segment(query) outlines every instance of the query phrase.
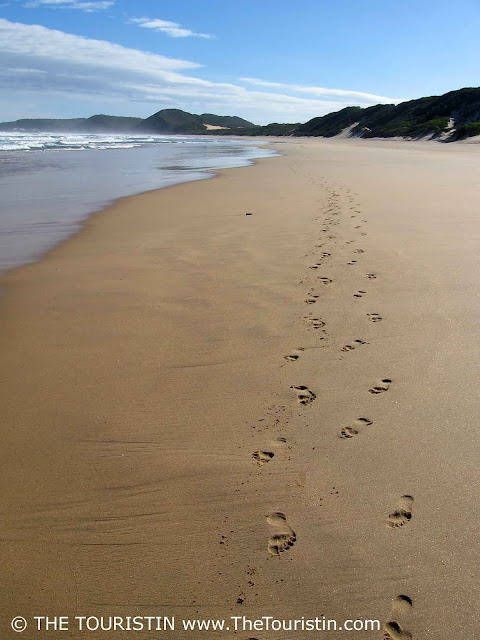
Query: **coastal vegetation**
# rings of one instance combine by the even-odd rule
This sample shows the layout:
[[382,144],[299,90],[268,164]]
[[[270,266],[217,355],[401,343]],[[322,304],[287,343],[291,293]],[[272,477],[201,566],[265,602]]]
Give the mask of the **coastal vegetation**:
[[380,104],[368,107],[352,106],[312,119],[305,123],[272,123],[262,127],[237,116],[221,116],[209,113],[198,115],[178,109],[162,109],[146,119],[101,115],[76,119],[25,119],[0,124],[0,131],[45,131],[58,132],[178,134],[265,136],[296,136],[333,137],[340,134],[364,138],[387,138],[398,137],[410,139],[429,138],[449,142],[480,135],[480,88],[464,88],[438,96],[433,96],[392,104]]

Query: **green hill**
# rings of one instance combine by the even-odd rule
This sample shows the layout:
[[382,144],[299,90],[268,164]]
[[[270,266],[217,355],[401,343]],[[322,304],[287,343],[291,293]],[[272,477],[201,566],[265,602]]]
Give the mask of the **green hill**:
[[[381,104],[368,107],[351,106],[323,116],[314,118],[303,124],[272,123],[265,126],[259,126],[237,116],[220,116],[208,113],[197,115],[178,109],[162,109],[146,119],[100,115],[96,115],[89,118],[65,119],[24,119],[13,122],[0,123],[0,131],[119,133],[180,134],[263,136],[311,136],[332,137],[344,132],[344,135],[366,138],[377,137],[382,138],[401,137],[409,139],[417,139],[425,136],[447,142],[459,140],[480,134],[480,88],[464,88],[438,96],[432,96],[403,102],[398,104]],[[210,127],[223,127],[211,131]]]
[[208,129],[205,125],[217,126],[232,129],[248,127],[254,127],[255,125],[237,116],[220,116],[213,114],[205,114],[199,115],[193,114],[177,109],[163,109],[138,124],[138,130],[152,133],[165,134],[198,134],[207,133]]
[[147,118],[138,124],[137,129],[139,131],[160,134],[172,134],[176,133],[189,134],[195,134],[204,133],[208,130],[203,123],[201,117],[178,109],[164,109]]
[[353,127],[349,135],[367,138],[374,137],[386,138],[399,136],[416,139],[425,136],[437,138],[441,137],[447,141],[459,140],[474,135],[480,135],[480,88],[465,88],[439,96],[426,97],[401,103],[397,105],[376,105],[368,108],[352,107],[311,120],[295,129],[294,135],[322,136],[330,137],[338,134],[347,127]]
[[218,116],[214,114],[195,115],[178,109],[164,109],[145,119],[140,118],[111,116],[100,114],[87,118],[65,119],[22,119],[11,122],[0,123],[0,131],[23,132],[83,133],[141,133],[164,134],[205,134],[209,132],[205,124],[229,128],[224,130],[229,133],[237,128],[256,127],[252,123],[237,116]]
[[22,132],[81,133],[114,133],[133,132],[142,118],[109,116],[105,115],[96,115],[89,118],[63,119],[22,119],[11,122],[0,123],[0,131]]
[[237,116],[220,116],[213,114],[208,113],[200,114],[201,121],[205,124],[215,126],[219,126],[229,128],[246,128],[255,126],[254,124],[244,119]]

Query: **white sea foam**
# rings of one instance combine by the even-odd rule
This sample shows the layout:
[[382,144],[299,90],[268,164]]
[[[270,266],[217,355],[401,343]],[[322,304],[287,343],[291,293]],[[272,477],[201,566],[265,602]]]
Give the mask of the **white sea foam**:
[[213,144],[220,143],[223,141],[208,137],[200,136],[195,138],[184,136],[165,136],[121,134],[75,134],[16,132],[0,132],[0,151],[59,150],[82,150],[91,149],[96,150],[133,148],[153,144]]

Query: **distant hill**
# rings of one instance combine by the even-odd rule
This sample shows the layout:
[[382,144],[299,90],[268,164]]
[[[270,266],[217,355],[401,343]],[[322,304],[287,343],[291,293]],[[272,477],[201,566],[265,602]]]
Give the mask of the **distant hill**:
[[464,88],[438,96],[426,97],[397,104],[381,104],[368,107],[351,106],[324,116],[314,118],[303,124],[272,123],[264,126],[257,125],[237,116],[222,116],[206,113],[198,115],[177,109],[162,109],[146,119],[103,115],[96,115],[89,118],[67,119],[24,119],[13,122],[0,123],[0,131],[122,133],[228,135],[255,136],[306,136],[331,137],[339,135],[366,138],[378,137],[383,138],[400,137],[410,139],[427,137],[447,142],[459,140],[480,134],[480,88]]
[[213,114],[205,113],[200,115],[202,123],[214,126],[217,126],[229,128],[243,128],[256,126],[254,124],[244,119],[237,116],[220,116]]
[[190,134],[197,134],[204,133],[208,130],[204,125],[200,116],[196,115],[177,109],[164,109],[147,118],[137,125],[137,131],[159,134],[171,134],[175,133]]
[[438,96],[426,97],[397,104],[377,105],[367,108],[349,107],[322,117],[315,118],[295,129],[293,135],[319,136],[330,137],[340,134],[345,128],[350,127],[349,135],[366,138],[376,137],[385,138],[394,137],[419,138],[427,136],[447,141],[453,141],[480,134],[480,88],[465,88]]
[[141,133],[164,134],[204,134],[209,133],[209,127],[220,127],[226,132],[230,133],[238,128],[255,127],[253,123],[237,116],[220,116],[213,114],[196,115],[177,109],[164,109],[145,119],[132,117],[123,117],[103,115],[97,115],[87,118],[65,119],[23,119],[12,122],[0,123],[0,131],[22,132],[89,133]]
[[64,133],[72,132],[77,133],[121,133],[133,131],[142,119],[131,117],[122,117],[103,115],[96,115],[89,118],[63,119],[23,119],[12,122],[8,122],[0,123],[0,131],[21,132],[41,132]]
[[220,116],[213,114],[208,114],[196,115],[177,109],[163,109],[139,123],[137,129],[141,131],[153,133],[164,134],[180,133],[185,134],[198,134],[207,133],[209,129],[206,125],[225,128],[229,130],[246,127],[254,127],[255,125],[237,116]]

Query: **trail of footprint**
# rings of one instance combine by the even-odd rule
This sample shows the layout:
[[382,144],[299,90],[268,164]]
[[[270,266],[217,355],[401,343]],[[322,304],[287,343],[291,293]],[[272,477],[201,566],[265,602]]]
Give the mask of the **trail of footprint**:
[[268,550],[271,555],[277,556],[281,553],[291,548],[296,543],[296,535],[292,528],[287,523],[285,514],[278,511],[267,516],[267,523],[279,530],[279,532],[271,536],[268,541]]
[[343,427],[340,433],[340,438],[348,439],[353,437],[359,434],[361,429],[366,426],[370,426],[374,423],[369,418],[361,417],[354,420],[354,426],[349,426]]
[[413,600],[408,596],[404,595],[400,595],[393,601],[392,610],[390,614],[389,619],[384,626],[384,640],[408,640],[412,638],[411,633],[403,628],[396,618],[405,618],[409,613],[413,606]]
[[290,388],[296,392],[297,399],[300,404],[305,405],[312,403],[316,398],[316,394],[311,391],[304,385],[292,385]]
[[367,316],[370,321],[376,323],[376,322],[380,322],[382,319],[382,317],[377,313],[368,313]]
[[412,518],[412,509],[414,500],[412,496],[408,495],[403,495],[399,500],[398,505],[398,509],[389,514],[387,523],[389,527],[394,528],[398,528],[403,526],[409,522]]
[[392,380],[388,378],[383,378],[379,384],[369,389],[369,393],[374,394],[379,394],[385,392],[389,389],[390,385],[392,382]]

